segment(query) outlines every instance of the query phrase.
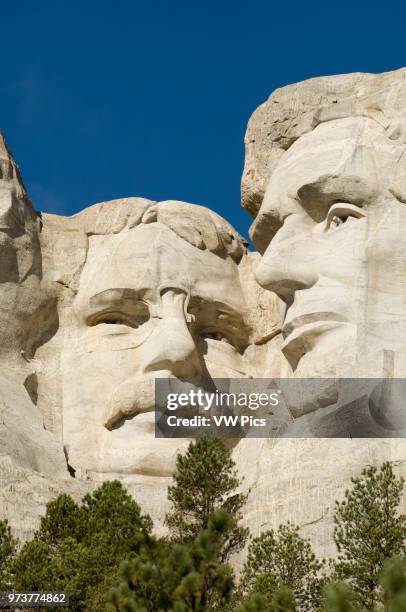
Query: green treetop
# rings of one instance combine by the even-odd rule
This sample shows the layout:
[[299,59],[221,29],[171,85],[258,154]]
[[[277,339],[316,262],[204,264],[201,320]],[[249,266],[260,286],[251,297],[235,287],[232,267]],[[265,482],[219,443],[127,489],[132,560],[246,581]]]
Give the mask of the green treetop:
[[379,578],[384,566],[385,561],[394,555],[405,555],[406,521],[405,515],[398,513],[404,482],[403,478],[396,478],[390,463],[386,462],[379,468],[371,466],[364,469],[359,477],[352,479],[352,488],[346,491],[344,500],[336,503],[334,522],[334,538],[339,554],[335,569],[338,578],[345,580],[353,587],[360,605],[370,610],[383,599]]
[[246,503],[247,495],[236,492],[242,482],[237,473],[230,451],[222,439],[200,438],[190,444],[184,455],[178,455],[174,477],[174,484],[168,488],[168,498],[172,505],[171,511],[166,515],[165,521],[170,530],[172,538],[176,541],[188,542],[194,540],[200,531],[208,529],[210,519],[214,512],[219,509],[225,510],[230,516],[233,521],[233,525],[223,542],[223,547],[220,553],[220,558],[223,562],[234,552],[242,548],[248,536],[248,529],[238,524],[242,517],[241,510]]

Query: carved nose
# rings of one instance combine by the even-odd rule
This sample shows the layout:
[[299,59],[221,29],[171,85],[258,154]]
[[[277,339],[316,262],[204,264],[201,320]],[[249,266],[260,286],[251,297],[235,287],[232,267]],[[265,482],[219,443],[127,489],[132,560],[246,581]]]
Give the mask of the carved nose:
[[295,291],[308,288],[315,284],[317,280],[317,276],[309,263],[297,261],[291,256],[281,256],[277,254],[270,254],[269,247],[255,272],[255,277],[258,283],[264,288],[268,290],[273,291],[282,299],[287,303],[292,300]]
[[195,343],[188,328],[186,308],[187,302],[187,295],[183,290],[169,288],[163,292],[161,306],[161,319],[145,347],[145,357],[143,361],[142,371],[147,374],[156,371],[165,371],[179,378],[197,378],[201,373],[200,362]]
[[286,216],[281,226],[276,233],[267,248],[256,271],[255,276],[258,283],[267,290],[273,291],[282,299],[289,304],[293,299],[295,291],[310,288],[318,281],[317,264],[317,244],[311,230],[313,226],[302,213],[292,213]]

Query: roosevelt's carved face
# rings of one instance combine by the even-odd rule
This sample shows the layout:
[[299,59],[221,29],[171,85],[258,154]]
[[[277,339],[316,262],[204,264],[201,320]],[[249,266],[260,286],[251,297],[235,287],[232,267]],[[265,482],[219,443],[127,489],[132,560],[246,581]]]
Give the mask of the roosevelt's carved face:
[[247,341],[247,329],[243,321],[244,303],[236,264],[231,258],[196,248],[162,223],[145,224],[112,236],[90,236],[88,253],[63,350],[63,436],[71,465],[76,469],[110,473],[118,472],[163,475],[172,473],[176,453],[186,441],[154,438],[154,377],[196,378],[209,376],[226,377],[240,377],[246,375],[242,353]]
[[277,293],[286,303],[286,314],[283,329],[284,340],[283,351],[296,376],[317,376],[354,375],[360,361],[368,361],[368,354],[390,351],[395,354],[403,350],[406,327],[406,295],[404,285],[406,270],[406,207],[393,195],[404,147],[387,137],[384,129],[374,120],[362,118],[351,118],[331,121],[321,125],[295,142],[284,155],[271,178],[256,222],[257,230],[268,232],[269,244],[255,275],[262,286]]

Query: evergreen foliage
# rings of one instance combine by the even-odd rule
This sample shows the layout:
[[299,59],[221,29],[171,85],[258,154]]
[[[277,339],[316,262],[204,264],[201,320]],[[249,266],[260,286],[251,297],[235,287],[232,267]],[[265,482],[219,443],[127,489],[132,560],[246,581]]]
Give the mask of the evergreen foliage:
[[332,582],[327,584],[324,590],[323,599],[322,612],[361,612],[360,608],[356,605],[354,593],[347,584],[340,582]]
[[334,538],[339,554],[335,567],[337,577],[348,582],[356,592],[359,605],[369,610],[383,601],[382,589],[378,581],[386,560],[395,555],[405,555],[406,517],[398,509],[403,489],[404,479],[396,477],[390,463],[386,462],[379,468],[371,466],[364,469],[359,477],[352,479],[352,488],[346,491],[344,500],[336,503],[334,522]]
[[213,593],[217,595],[216,601],[220,606],[229,599],[233,586],[233,580],[228,567],[219,560],[221,549],[229,531],[233,526],[233,519],[222,509],[214,512],[210,518],[208,528],[200,532],[192,543],[185,544],[171,543],[155,540],[153,554],[135,556],[134,560],[124,563],[121,568],[122,583],[110,592],[109,598],[117,611],[124,612],[154,612],[158,611],[189,612],[202,612],[210,609],[207,604]]
[[0,520],[0,590],[9,590],[11,586],[11,564],[16,551],[17,541],[12,536],[9,524],[7,520]]
[[238,589],[234,589],[233,571],[225,561],[232,552],[242,546],[248,534],[238,524],[246,497],[235,492],[240,482],[228,450],[221,441],[201,439],[190,445],[186,454],[178,459],[174,485],[168,491],[173,510],[166,516],[172,532],[171,540],[151,536],[152,523],[118,481],[107,482],[77,503],[70,496],[62,494],[48,504],[35,536],[18,551],[7,521],[0,521],[0,590],[65,591],[70,594],[70,610],[159,612],[406,612],[406,517],[398,512],[404,480],[396,477],[390,464],[385,462],[380,468],[368,467],[352,483],[343,500],[336,503],[334,537],[340,557],[332,563],[333,575],[328,579],[323,575],[325,563],[316,559],[309,541],[301,537],[298,528],[289,523],[263,533],[251,542]]
[[281,586],[274,591],[272,595],[265,596],[264,594],[254,591],[247,596],[235,610],[235,612],[264,612],[265,610],[269,612],[296,612],[297,608],[295,598],[291,590],[285,586]]
[[172,505],[172,509],[166,516],[165,521],[170,530],[173,540],[180,542],[190,542],[194,540],[200,531],[208,529],[210,518],[216,510],[221,509],[227,512],[233,520],[233,525],[223,542],[223,547],[220,553],[220,561],[225,562],[231,554],[243,548],[249,533],[248,529],[238,524],[242,517],[241,510],[247,501],[247,495],[236,492],[242,482],[237,473],[230,451],[223,440],[211,438],[200,438],[190,444],[184,455],[178,455],[174,477],[174,484],[168,488],[168,498]]
[[383,571],[380,577],[380,583],[383,589],[384,595],[384,609],[390,612],[404,612],[406,609],[406,558],[393,557],[385,562]]
[[321,571],[324,564],[316,558],[309,541],[300,536],[298,527],[288,523],[275,530],[266,531],[252,541],[249,545],[247,559],[241,576],[240,587],[243,593],[252,592],[262,593],[270,603],[275,594],[283,587],[292,590],[299,611],[313,611],[319,603],[321,591]]
[[117,480],[105,483],[94,492],[85,496],[80,506],[68,495],[63,494],[47,505],[47,510],[33,539],[24,545],[12,564],[12,569],[14,576],[14,588],[18,590],[47,591],[67,591],[70,596],[70,610],[100,610],[105,591],[118,578],[117,569],[120,562],[138,553],[142,544],[148,540],[152,526],[151,518],[141,515],[140,508]]

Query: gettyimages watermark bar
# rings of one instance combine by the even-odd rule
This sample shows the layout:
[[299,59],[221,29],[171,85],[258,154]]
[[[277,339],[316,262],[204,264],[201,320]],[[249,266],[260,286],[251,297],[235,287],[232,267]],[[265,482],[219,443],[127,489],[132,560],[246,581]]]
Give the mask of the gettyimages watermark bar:
[[370,378],[246,379],[216,379],[181,381],[175,378],[157,378],[155,382],[155,438],[193,438],[206,435],[227,438],[258,438],[297,437],[381,438],[406,437],[406,379]]

